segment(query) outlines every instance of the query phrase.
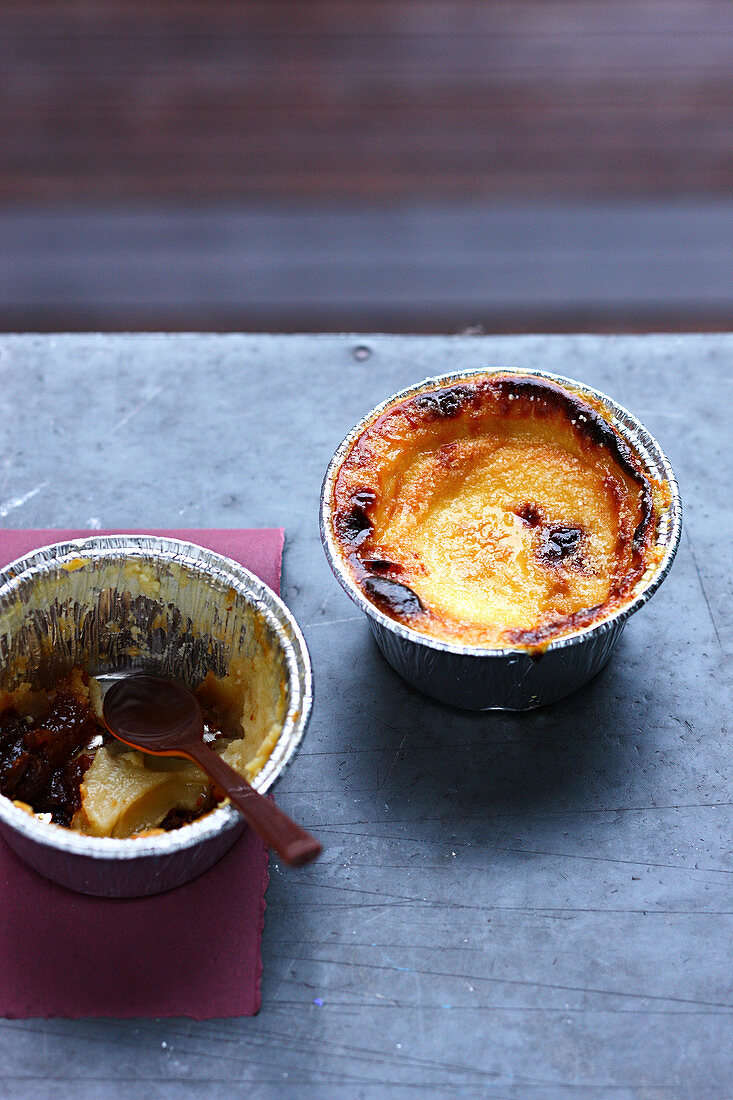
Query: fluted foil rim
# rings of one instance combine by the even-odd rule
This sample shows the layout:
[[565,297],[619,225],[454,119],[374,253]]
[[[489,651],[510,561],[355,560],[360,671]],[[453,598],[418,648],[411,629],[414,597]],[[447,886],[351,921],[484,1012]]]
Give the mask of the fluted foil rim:
[[371,620],[405,640],[435,650],[468,657],[505,658],[514,655],[532,653],[537,647],[532,645],[492,646],[468,645],[447,641],[418,631],[388,616],[366,598],[347,569],[334,540],[331,503],[334,484],[342,464],[355,441],[374,420],[394,404],[422,393],[479,377],[508,376],[536,378],[556,383],[583,399],[590,399],[600,405],[608,420],[639,459],[646,474],[670,487],[670,504],[661,515],[655,534],[655,545],[663,551],[662,558],[647,570],[634,589],[635,594],[620,608],[589,626],[577,629],[543,645],[543,652],[555,651],[580,644],[591,636],[597,636],[619,627],[633,614],[648,602],[669,573],[680,542],[682,526],[682,502],[678,482],[671,463],[655,438],[636,416],[602,391],[567,377],[538,369],[497,366],[490,366],[432,376],[402,389],[378,404],[355,424],[336,449],[327,467],[321,489],[319,522],[321,538],[328,562],[337,579],[348,595]]

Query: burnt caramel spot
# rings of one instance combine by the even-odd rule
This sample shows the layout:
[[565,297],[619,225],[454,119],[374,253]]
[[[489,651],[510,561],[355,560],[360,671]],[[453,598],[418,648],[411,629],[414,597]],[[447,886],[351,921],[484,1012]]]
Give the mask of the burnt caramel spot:
[[640,500],[641,505],[642,519],[635,530],[633,538],[634,547],[638,551],[644,546],[648,533],[652,525],[654,518],[653,497],[650,482],[645,478],[641,479]]
[[366,578],[363,583],[363,589],[368,598],[389,615],[400,618],[412,618],[423,613],[425,608],[416,593],[406,585],[385,577],[376,576]]
[[542,560],[549,563],[556,563],[576,555],[581,545],[584,535],[582,528],[573,526],[554,525],[544,528],[542,541],[539,550],[539,555]]
[[349,508],[336,514],[335,522],[338,533],[343,539],[353,547],[358,547],[369,535],[373,526],[367,510],[376,502],[376,495],[372,490],[362,489],[351,495]]
[[504,412],[508,413],[518,399],[532,403],[535,415],[542,417],[547,416],[553,409],[563,411],[578,432],[596,446],[608,451],[627,475],[639,485],[642,518],[635,531],[633,539],[635,547],[643,547],[654,518],[653,497],[649,480],[639,469],[634,461],[631,450],[599,412],[578,398],[548,380],[535,377],[508,377],[490,379],[486,384],[500,399]]
[[506,632],[507,641],[512,644],[527,645],[531,646],[542,645],[553,638],[561,630],[567,632],[585,627],[592,624],[603,609],[603,605],[598,605],[585,609],[583,609],[564,617],[547,622],[538,627],[526,630],[511,630]]
[[542,522],[542,514],[538,506],[530,501],[521,505],[516,511],[516,515],[529,525],[532,528],[536,527]]
[[578,566],[582,565],[579,553],[586,534],[582,527],[576,525],[554,524],[545,523],[542,511],[538,505],[531,502],[523,503],[514,513],[532,528],[541,527],[541,540],[535,551],[537,558],[544,564],[556,564],[568,559],[574,559],[573,563]]
[[380,574],[389,573],[399,574],[403,572],[403,565],[381,558],[365,558],[362,563],[366,569],[372,572]]
[[449,388],[433,391],[429,393],[421,394],[414,399],[413,404],[418,408],[425,411],[435,418],[441,418],[445,419],[455,417],[467,405],[475,402],[476,395],[474,390],[466,386],[455,386]]

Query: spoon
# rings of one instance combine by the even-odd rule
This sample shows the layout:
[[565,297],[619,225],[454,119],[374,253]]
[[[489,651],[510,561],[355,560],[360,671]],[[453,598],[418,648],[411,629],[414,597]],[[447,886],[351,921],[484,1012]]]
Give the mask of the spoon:
[[294,822],[270,800],[259,793],[212,749],[203,742],[204,720],[199,700],[183,685],[152,675],[141,673],[118,679],[106,690],[103,703],[103,719],[110,733],[127,745],[153,755],[184,757],[199,765],[227,795],[240,811],[249,825],[290,865],[303,865],[318,856],[322,849],[319,842]]

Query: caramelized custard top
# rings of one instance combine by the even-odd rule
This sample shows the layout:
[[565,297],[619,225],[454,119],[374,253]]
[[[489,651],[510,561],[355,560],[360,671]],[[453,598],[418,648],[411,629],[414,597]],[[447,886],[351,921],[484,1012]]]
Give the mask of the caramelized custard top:
[[375,418],[355,441],[338,471],[332,498],[333,531],[343,559],[362,593],[383,612],[420,632],[454,643],[483,646],[537,646],[605,617],[625,601],[651,561],[655,521],[652,487],[637,458],[601,414],[574,394],[545,379],[501,374],[475,377],[398,401]]

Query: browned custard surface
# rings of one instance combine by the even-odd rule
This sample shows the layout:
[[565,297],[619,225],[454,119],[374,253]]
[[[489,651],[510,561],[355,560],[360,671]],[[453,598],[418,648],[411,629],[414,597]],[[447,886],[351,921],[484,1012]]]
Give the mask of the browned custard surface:
[[345,561],[361,591],[382,611],[416,630],[450,642],[483,646],[542,645],[552,638],[591,624],[624,602],[652,559],[655,518],[652,487],[630,449],[597,411],[569,391],[547,380],[513,375],[496,375],[470,379],[405,399],[380,414],[356,440],[341,467],[333,489],[333,530]]

